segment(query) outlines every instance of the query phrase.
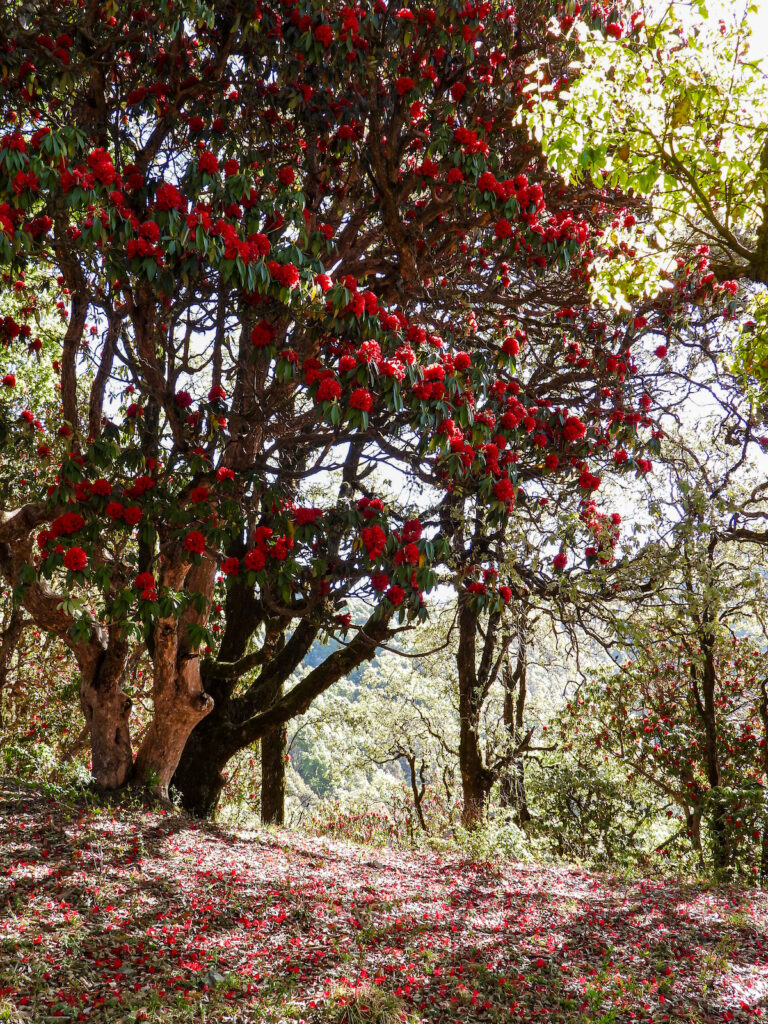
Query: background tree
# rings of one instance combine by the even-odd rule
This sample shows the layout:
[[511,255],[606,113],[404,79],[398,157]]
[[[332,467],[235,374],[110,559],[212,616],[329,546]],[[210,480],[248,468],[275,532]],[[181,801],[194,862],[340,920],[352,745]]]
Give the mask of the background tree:
[[658,524],[658,537],[647,544],[633,569],[650,580],[642,608],[624,625],[622,646],[626,659],[619,671],[604,676],[569,706],[584,727],[585,721],[597,747],[628,766],[678,806],[695,849],[702,857],[702,826],[705,822],[715,873],[729,875],[744,856],[749,822],[761,834],[765,785],[759,748],[762,726],[759,713],[763,637],[759,620],[765,601],[766,556],[763,532],[754,528],[768,513],[757,465],[749,454],[749,425],[739,441],[733,416],[711,418],[705,446],[673,437],[666,441],[664,473],[667,487],[655,491],[648,508]]
[[624,232],[623,256],[603,261],[594,276],[596,292],[620,305],[636,295],[654,293],[683,253],[710,257],[710,273],[723,283],[728,295],[724,306],[732,314],[738,305],[745,311],[738,366],[764,385],[768,371],[766,285],[768,281],[768,147],[768,80],[752,45],[750,20],[760,6],[753,2],[733,6],[719,22],[710,17],[705,2],[693,0],[681,12],[678,5],[633,4],[626,16],[615,16],[606,32],[567,17],[559,22],[560,30],[578,39],[579,56],[570,69],[567,87],[552,88],[548,64],[538,60],[538,86],[527,109],[527,124],[541,142],[549,161],[566,179],[632,191],[650,203],[651,221]]

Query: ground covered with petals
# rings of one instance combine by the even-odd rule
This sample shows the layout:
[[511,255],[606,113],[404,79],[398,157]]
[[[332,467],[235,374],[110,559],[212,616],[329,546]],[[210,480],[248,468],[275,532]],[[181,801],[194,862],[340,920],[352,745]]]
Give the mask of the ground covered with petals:
[[431,854],[364,848],[288,833],[234,834],[169,813],[58,800],[8,782],[0,787],[0,1021],[219,1022],[440,1022],[554,1021],[559,1022],[745,1022],[768,1017],[768,903],[765,892],[699,888],[657,880],[627,882],[574,868],[510,864],[493,869]]

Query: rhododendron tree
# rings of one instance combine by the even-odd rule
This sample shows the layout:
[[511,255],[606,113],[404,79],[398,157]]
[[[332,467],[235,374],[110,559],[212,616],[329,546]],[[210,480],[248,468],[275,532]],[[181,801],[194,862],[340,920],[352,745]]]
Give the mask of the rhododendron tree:
[[[546,479],[581,502],[594,499],[604,472],[644,475],[660,442],[641,369],[654,331],[669,335],[694,302],[715,290],[704,256],[678,266],[670,292],[612,318],[589,306],[590,267],[616,250],[611,224],[632,216],[622,196],[597,188],[569,190],[547,168],[535,143],[518,124],[532,47],[565,57],[536,3],[500,7],[446,3],[421,11],[384,3],[339,8],[304,2],[207,4],[155,0],[112,8],[63,2],[27,11],[12,4],[1,16],[0,260],[15,274],[43,267],[57,285],[67,322],[57,357],[62,408],[44,415],[3,386],[10,437],[25,469],[5,486],[0,532],[1,568],[30,615],[68,642],[79,664],[96,782],[111,789],[134,777],[164,795],[174,774],[186,805],[203,813],[214,808],[228,758],[260,737],[280,749],[283,723],[425,610],[424,599],[443,564],[468,578],[484,569],[510,514],[524,504],[525,482]],[[145,644],[153,666],[152,717],[134,759],[125,675],[134,644]],[[319,634],[337,635],[342,646],[292,688],[284,686]],[[9,364],[29,348],[31,305],[0,332]],[[478,529],[469,548],[451,547],[455,520],[475,515]],[[368,618],[353,625],[344,604],[353,596],[368,601]],[[480,597],[501,608],[504,581],[496,576]],[[582,13],[593,24],[605,24],[604,9],[596,3]],[[381,484],[384,466],[399,474],[390,486]]]
[[754,870],[760,858],[766,871],[766,734],[767,714],[764,667],[766,639],[764,619],[768,504],[759,464],[750,453],[751,421],[739,422],[733,409],[700,424],[701,440],[674,434],[667,440],[665,474],[648,502],[656,533],[621,579],[624,603],[643,590],[642,605],[627,617],[613,655],[618,667],[593,678],[567,706],[568,733],[592,744],[595,757],[615,759],[629,774],[652,786],[670,805],[670,817],[683,819],[680,834],[689,838],[702,861],[707,853],[717,875]]
[[719,777],[716,785],[712,784],[706,710],[697,669],[706,663],[706,652],[671,637],[663,628],[648,633],[649,646],[635,648],[638,655],[615,672],[592,679],[567,706],[563,724],[563,739],[567,750],[575,744],[582,764],[608,759],[625,772],[628,784],[638,782],[655,792],[656,814],[667,813],[671,830],[664,842],[668,857],[676,845],[690,845],[701,868],[710,857],[720,874],[741,873],[766,873],[765,732],[764,636],[718,640],[713,658]]

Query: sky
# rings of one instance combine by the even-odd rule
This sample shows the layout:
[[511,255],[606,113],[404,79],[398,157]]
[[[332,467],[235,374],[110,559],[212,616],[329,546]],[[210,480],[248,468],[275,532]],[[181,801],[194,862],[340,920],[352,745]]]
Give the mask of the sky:
[[[760,0],[758,11],[750,18],[753,33],[752,44],[752,50],[754,54],[764,60],[768,57],[768,0]],[[725,4],[726,8],[731,5]]]
[[[768,56],[768,0],[758,0],[758,9],[750,18],[753,35],[752,42],[752,51],[755,56],[765,60]],[[743,9],[745,5],[728,0],[712,0],[707,5],[710,15],[718,18],[722,17],[726,19],[733,16],[736,10]]]
[[[753,55],[765,61],[768,71],[768,0],[756,0],[757,9],[749,18],[753,33],[752,42],[752,51]],[[708,13],[712,20],[722,19],[726,21],[742,17],[747,7],[747,0],[705,0]],[[666,10],[669,5],[669,0],[652,0],[651,9],[655,11]],[[685,10],[685,1],[675,4],[679,15],[684,16]]]

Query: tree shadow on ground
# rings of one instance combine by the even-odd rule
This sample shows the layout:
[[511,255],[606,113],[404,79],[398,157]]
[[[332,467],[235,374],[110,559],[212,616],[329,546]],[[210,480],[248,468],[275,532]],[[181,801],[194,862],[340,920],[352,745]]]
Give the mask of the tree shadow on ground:
[[0,784],[0,996],[23,1014],[31,1007],[42,1018],[96,1021],[151,1019],[171,1023],[206,1019],[325,1022],[338,1019],[345,993],[376,986],[396,995],[416,1020],[474,1022],[532,1018],[534,1011],[567,1024],[601,1021],[747,1022],[764,1001],[768,919],[763,897],[753,907],[750,894],[647,881],[628,883],[571,868],[513,865],[492,870],[433,855],[372,850],[274,831],[238,834],[173,813],[62,800]]

